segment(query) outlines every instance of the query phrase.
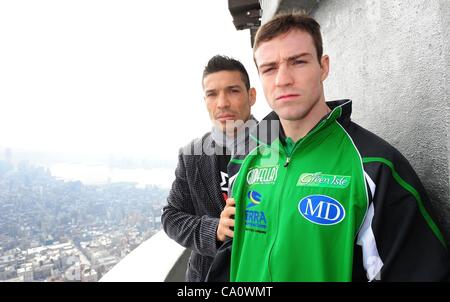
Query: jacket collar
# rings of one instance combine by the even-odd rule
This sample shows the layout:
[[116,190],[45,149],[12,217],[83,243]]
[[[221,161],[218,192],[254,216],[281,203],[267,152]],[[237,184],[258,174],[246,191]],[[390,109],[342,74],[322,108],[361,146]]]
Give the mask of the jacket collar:
[[[257,129],[252,133],[251,137],[261,143],[268,145],[272,144],[277,138],[284,141],[286,137],[278,116],[273,110],[259,123]],[[320,120],[313,128],[310,132],[314,130],[318,127],[322,127],[327,125],[336,120],[338,120],[341,124],[345,125],[349,123],[352,109],[352,101],[348,99],[341,99],[343,100],[338,100],[326,102],[331,111]]]

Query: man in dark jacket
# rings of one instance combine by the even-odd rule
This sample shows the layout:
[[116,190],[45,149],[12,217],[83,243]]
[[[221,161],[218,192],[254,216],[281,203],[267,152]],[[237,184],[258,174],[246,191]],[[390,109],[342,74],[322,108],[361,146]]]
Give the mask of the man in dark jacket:
[[183,246],[192,250],[186,274],[186,281],[204,281],[209,268],[218,248],[229,234],[233,221],[230,217],[233,213],[234,208],[230,208],[222,213],[227,199],[228,185],[228,176],[227,167],[231,154],[235,154],[244,129],[248,129],[257,123],[251,115],[250,110],[256,99],[256,90],[250,87],[249,76],[244,66],[237,60],[223,56],[213,56],[204,69],[202,82],[205,103],[213,126],[212,132],[207,133],[200,139],[196,139],[180,150],[178,165],[175,172],[176,178],[172,185],[167,204],[163,209],[162,220],[163,227],[168,236]]

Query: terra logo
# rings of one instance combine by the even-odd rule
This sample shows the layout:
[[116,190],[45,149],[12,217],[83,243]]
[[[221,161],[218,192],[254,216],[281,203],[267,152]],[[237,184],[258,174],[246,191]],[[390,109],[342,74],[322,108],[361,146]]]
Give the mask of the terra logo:
[[259,205],[261,202],[262,195],[256,191],[249,191],[247,194],[248,199],[249,197],[250,202],[247,206],[247,208],[248,208]]
[[265,214],[264,211],[260,211],[252,209],[249,208],[251,208],[258,205],[262,202],[262,196],[259,192],[255,191],[250,191],[246,194],[250,202],[248,204],[246,208],[245,215],[245,225],[248,227],[255,227],[261,229],[266,229],[267,227],[267,219]]
[[310,195],[300,200],[298,205],[298,209],[301,215],[306,219],[316,224],[323,225],[332,225],[340,223],[344,219],[345,215],[345,210],[343,206],[336,200],[328,196],[324,195]]

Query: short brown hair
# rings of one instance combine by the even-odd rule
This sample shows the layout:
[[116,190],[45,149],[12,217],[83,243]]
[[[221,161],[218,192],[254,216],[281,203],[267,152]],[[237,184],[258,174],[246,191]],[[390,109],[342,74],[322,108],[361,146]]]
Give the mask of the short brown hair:
[[309,33],[313,40],[315,46],[319,64],[323,53],[322,38],[320,30],[320,26],[315,19],[301,12],[291,12],[289,13],[284,13],[278,14],[272,19],[259,28],[256,34],[253,49],[254,53],[261,43],[269,41],[291,30],[297,29]]

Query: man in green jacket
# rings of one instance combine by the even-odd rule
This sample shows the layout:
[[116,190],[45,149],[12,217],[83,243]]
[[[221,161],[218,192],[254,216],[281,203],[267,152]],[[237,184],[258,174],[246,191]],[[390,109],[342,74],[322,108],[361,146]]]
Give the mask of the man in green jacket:
[[[276,17],[258,29],[254,45],[254,57],[267,101],[273,111],[260,125],[257,134],[251,136],[257,146],[246,156],[234,157],[229,164],[239,171],[232,185],[232,195],[236,205],[234,236],[232,245],[230,281],[353,281],[357,280],[382,281],[440,281],[449,277],[449,259],[445,240],[431,215],[431,205],[420,181],[408,162],[396,149],[380,138],[351,121],[351,100],[325,102],[323,84],[329,72],[329,57],[322,54],[322,42],[319,24],[309,16],[292,13]],[[266,131],[274,125],[279,125],[279,131]]]

